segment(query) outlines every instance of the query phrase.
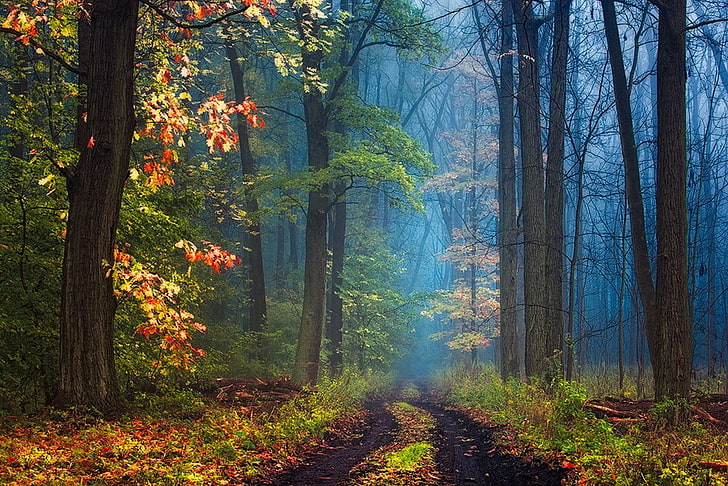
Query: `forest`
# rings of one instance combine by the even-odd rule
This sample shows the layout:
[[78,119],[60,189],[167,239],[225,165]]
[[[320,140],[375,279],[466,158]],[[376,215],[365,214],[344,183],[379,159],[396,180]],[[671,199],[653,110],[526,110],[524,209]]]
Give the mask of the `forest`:
[[547,0],[19,0],[0,6],[0,480],[0,484],[556,485],[561,484],[726,485],[728,478],[728,250],[724,244],[728,145],[728,5],[722,0]]

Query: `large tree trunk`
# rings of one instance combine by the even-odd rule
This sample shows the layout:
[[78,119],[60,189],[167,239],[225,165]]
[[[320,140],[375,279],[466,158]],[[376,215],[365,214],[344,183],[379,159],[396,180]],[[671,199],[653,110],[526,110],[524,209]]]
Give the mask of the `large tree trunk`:
[[[245,208],[250,218],[246,228],[250,283],[249,291],[250,305],[249,313],[250,323],[250,330],[254,332],[261,332],[265,330],[267,317],[266,298],[261,228],[258,214],[259,210],[258,200],[253,193],[250,178],[257,176],[257,164],[251,152],[248,122],[245,115],[238,113],[237,118],[237,132],[239,139],[239,150],[241,161],[242,172],[245,179],[243,189]],[[245,102],[247,96],[243,70],[238,58],[237,52],[232,41],[228,40],[226,44],[226,53],[230,66],[235,96],[235,100],[239,103]]]
[[656,317],[657,328],[654,333],[657,338],[656,354],[653,358],[653,368],[656,398],[689,398],[693,347],[689,303],[687,260],[687,214],[686,191],[687,158],[686,151],[686,48],[685,44],[686,0],[667,0],[658,2],[659,14],[657,71],[657,111],[658,125],[657,148],[656,226],[657,244]]
[[[304,292],[301,324],[298,337],[293,375],[294,381],[301,384],[314,384],[318,381],[321,344],[326,312],[327,220],[330,201],[329,184],[323,184],[310,190],[306,226],[306,249],[304,275]],[[297,19],[300,37],[303,41],[302,56],[302,71],[307,77],[303,97],[308,147],[308,158],[310,170],[317,171],[328,168],[329,152],[329,145],[325,132],[328,125],[328,116],[323,101],[321,89],[317,84],[316,79],[320,71],[323,54],[321,48],[312,48],[321,44],[319,20],[309,5],[304,4],[297,8]]]
[[637,156],[627,86],[622,59],[613,0],[601,0],[604,12],[605,26],[613,75],[625,169],[626,190],[629,207],[637,283],[645,314],[645,326],[652,363],[656,398],[688,398],[690,393],[690,375],[692,363],[692,329],[690,320],[687,263],[686,155],[685,64],[685,0],[673,0],[660,3],[657,73],[658,109],[657,162],[657,279],[654,287],[648,257]]
[[[563,348],[564,314],[563,298],[564,210],[564,187],[563,180],[565,149],[564,149],[567,66],[569,31],[570,0],[556,0],[555,11],[553,49],[551,71],[551,85],[549,105],[549,126],[547,146],[545,205],[546,254],[545,259],[545,284],[547,320],[545,324],[548,325],[546,351],[552,356],[557,356]],[[554,364],[562,358],[552,357],[554,368],[560,368]]]
[[517,2],[514,8],[514,13],[518,43],[519,61],[519,81],[518,100],[521,142],[522,176],[522,206],[524,249],[524,305],[526,333],[525,340],[525,371],[527,377],[543,377],[547,370],[547,361],[552,351],[548,349],[548,329],[546,325],[545,278],[544,213],[544,178],[540,124],[540,98],[538,38],[539,21],[535,19],[531,2]]
[[88,59],[88,124],[86,132],[93,138],[79,144],[83,147],[77,166],[67,172],[69,209],[63,268],[60,338],[60,381],[55,403],[60,406],[88,406],[107,411],[117,408],[120,400],[113,351],[115,300],[110,267],[113,261],[113,248],[124,184],[128,173],[130,149],[134,125],[133,98],[134,51],[136,36],[138,5],[135,0],[97,0],[89,10],[91,31]]

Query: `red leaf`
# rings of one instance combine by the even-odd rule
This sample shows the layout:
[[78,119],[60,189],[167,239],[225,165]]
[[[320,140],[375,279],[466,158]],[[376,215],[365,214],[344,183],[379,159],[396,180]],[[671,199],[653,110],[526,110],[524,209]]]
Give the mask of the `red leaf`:
[[87,144],[87,147],[90,148],[94,146],[95,144],[95,138],[92,136],[91,136]]

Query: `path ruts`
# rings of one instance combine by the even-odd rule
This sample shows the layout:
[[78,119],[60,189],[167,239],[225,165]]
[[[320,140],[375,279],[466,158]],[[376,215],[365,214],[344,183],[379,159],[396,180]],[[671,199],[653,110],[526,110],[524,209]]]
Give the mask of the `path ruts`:
[[353,467],[362,462],[369,453],[391,442],[396,426],[394,418],[386,408],[384,402],[374,402],[367,405],[369,414],[362,427],[352,432],[352,437],[347,440],[337,439],[330,442],[326,448],[321,448],[307,456],[302,464],[290,471],[280,476],[256,483],[261,485],[290,486],[335,486],[343,483],[349,478],[349,472]]
[[[402,400],[431,414],[437,421],[434,437],[436,470],[431,481],[426,483],[441,486],[557,486],[565,476],[564,470],[555,469],[537,460],[518,457],[500,451],[495,445],[490,430],[461,412],[444,407],[438,401],[423,393],[415,400]],[[258,485],[293,486],[327,486],[356,485],[357,480],[349,472],[364,460],[369,454],[391,443],[393,438],[398,434],[396,421],[383,402],[369,404],[369,415],[364,425],[351,434],[352,438],[345,440],[338,439],[310,454],[300,466],[279,476],[252,483]]]
[[415,405],[429,412],[437,419],[436,440],[437,453],[436,460],[442,486],[467,486],[476,485],[501,486],[560,485],[564,475],[562,471],[552,469],[546,464],[527,460],[500,452],[494,444],[491,433],[485,428],[463,413],[444,408],[437,404],[418,401]]

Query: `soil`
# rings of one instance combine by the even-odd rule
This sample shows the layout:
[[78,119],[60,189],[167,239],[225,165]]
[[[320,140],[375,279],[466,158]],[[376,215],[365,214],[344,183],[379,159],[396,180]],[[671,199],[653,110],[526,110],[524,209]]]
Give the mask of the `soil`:
[[555,468],[536,459],[516,456],[508,453],[494,445],[492,432],[498,427],[493,426],[489,428],[478,423],[462,412],[445,408],[438,403],[417,403],[415,404],[431,413],[437,420],[437,451],[436,458],[443,485],[450,486],[488,485],[495,486],[561,485],[566,473],[562,468]]
[[317,447],[308,454],[299,466],[276,477],[261,480],[252,484],[283,486],[295,485],[306,486],[333,486],[343,483],[348,477],[350,470],[363,461],[369,453],[391,442],[396,426],[394,418],[386,409],[382,401],[368,403],[362,418],[353,428],[337,435],[332,434],[326,438],[325,445]]
[[[418,400],[412,404],[425,410],[436,418],[436,456],[438,484],[445,486],[465,486],[482,485],[497,486],[560,485],[566,473],[563,469],[552,467],[536,459],[514,456],[499,448],[493,443],[492,429],[473,420],[462,412],[451,410],[432,400]],[[350,471],[363,461],[368,454],[389,443],[396,432],[396,423],[390,413],[386,411],[384,402],[368,403],[364,421],[343,437],[330,437],[326,446],[316,448],[308,454],[301,465],[278,476],[258,481],[255,485],[298,486],[331,486],[345,484],[350,477]]]

